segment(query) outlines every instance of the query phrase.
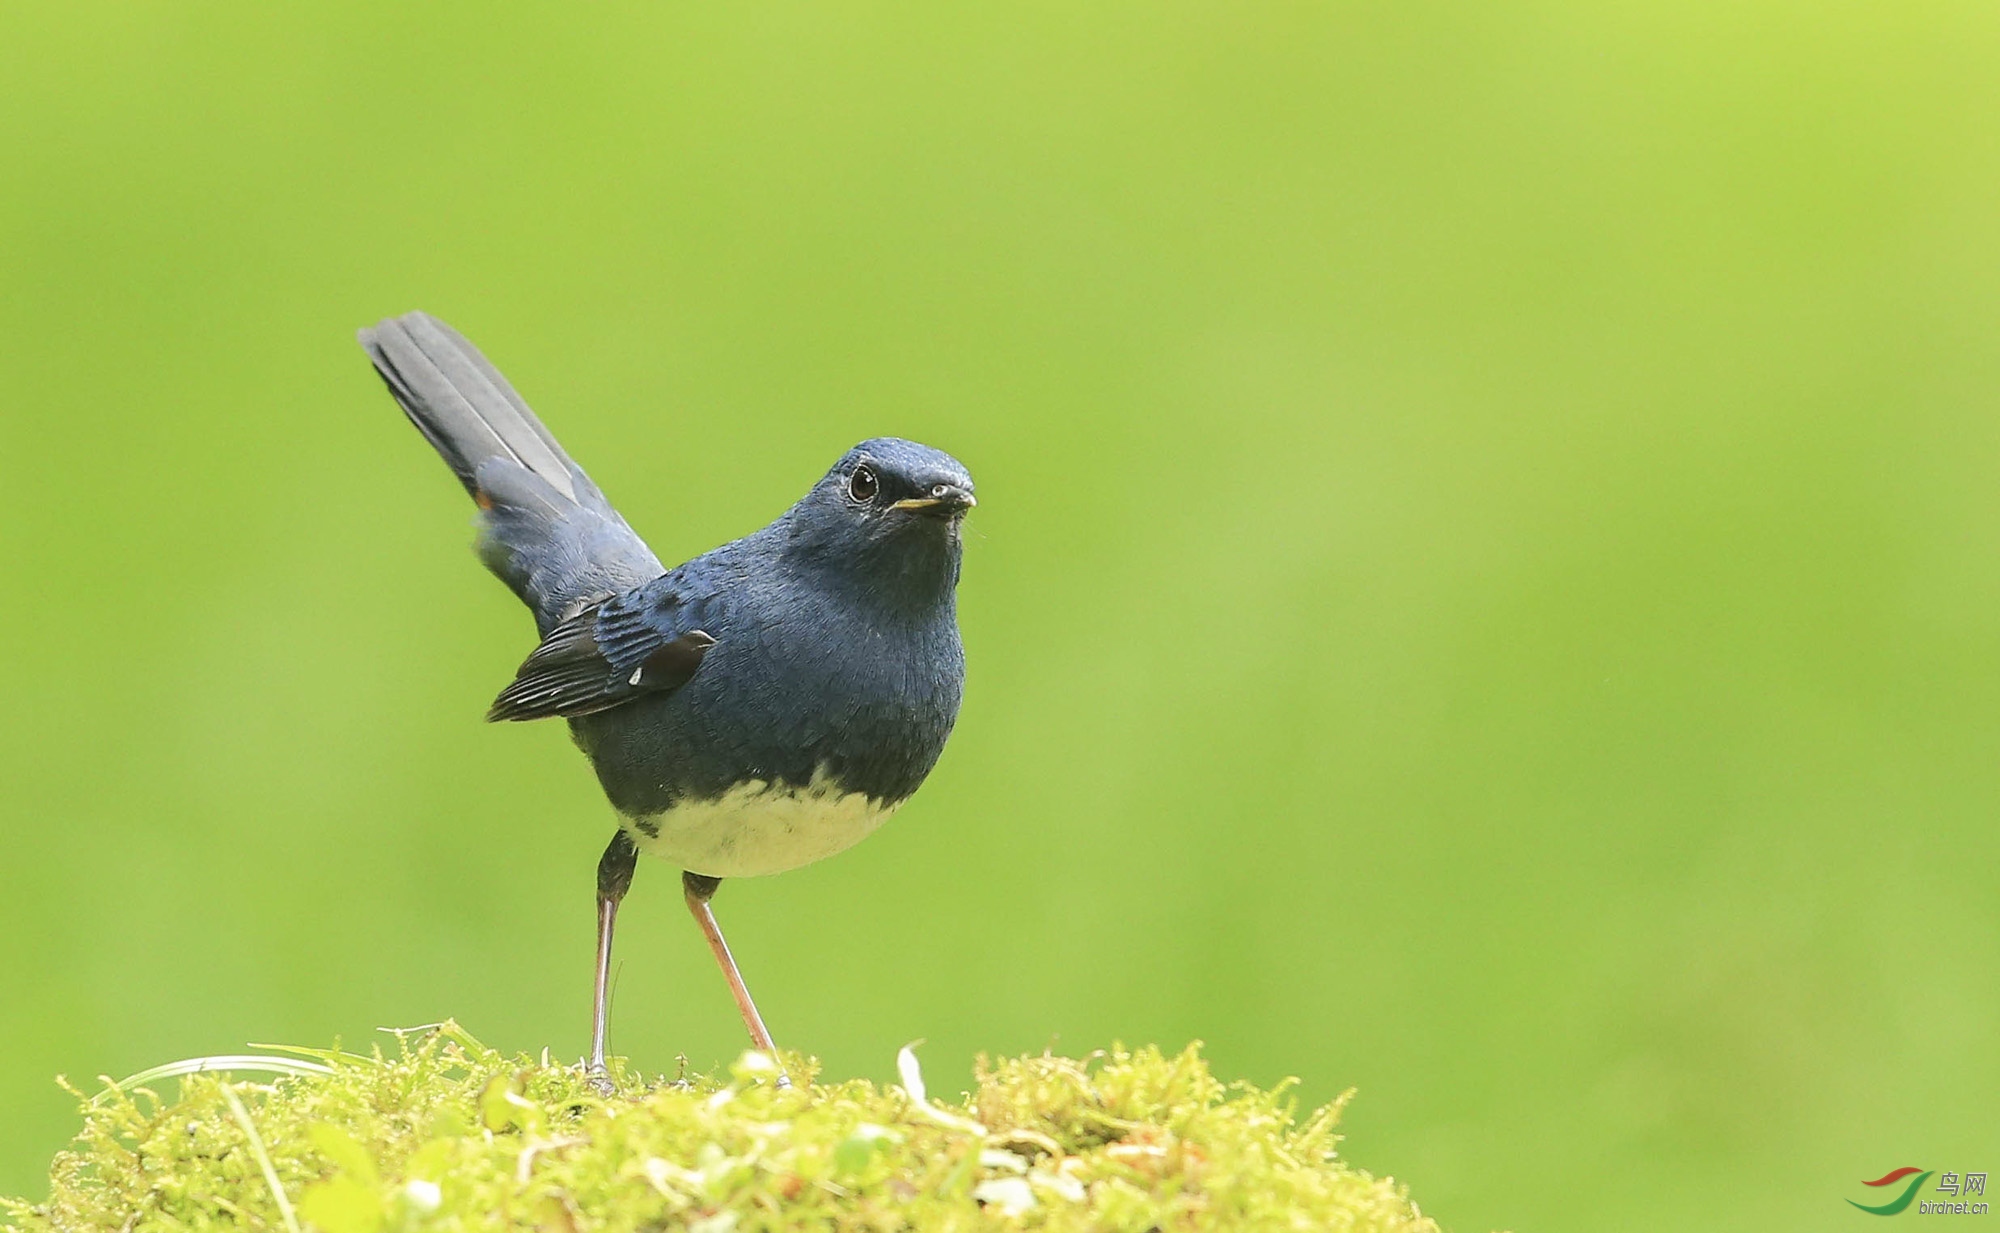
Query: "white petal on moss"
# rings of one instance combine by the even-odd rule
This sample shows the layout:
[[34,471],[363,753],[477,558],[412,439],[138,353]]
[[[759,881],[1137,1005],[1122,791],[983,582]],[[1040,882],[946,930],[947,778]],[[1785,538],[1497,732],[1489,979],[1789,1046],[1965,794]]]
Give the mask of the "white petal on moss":
[[684,1168],[657,1156],[645,1158],[642,1167],[649,1182],[666,1197],[681,1198],[680,1189],[699,1192],[705,1180],[701,1173]]
[[919,1064],[914,1053],[914,1047],[922,1041],[914,1041],[900,1049],[897,1056],[897,1064],[901,1084],[912,1100],[920,1104],[927,1102],[927,1095]]
[[1026,1178],[1034,1187],[1053,1193],[1070,1202],[1082,1202],[1087,1196],[1086,1187],[1073,1176],[1041,1169],[1029,1171]]
[[1038,1203],[1027,1181],[1017,1177],[986,1180],[975,1186],[971,1193],[976,1201],[1001,1207],[1008,1215],[1017,1216],[1035,1207]]
[[441,1203],[442,1195],[441,1188],[438,1183],[422,1179],[410,1179],[403,1188],[403,1195],[410,1207],[421,1213],[427,1214],[436,1210]]
[[740,1077],[751,1079],[769,1079],[782,1073],[776,1061],[771,1055],[760,1050],[752,1049],[740,1055],[734,1068]]
[[1028,1166],[1028,1162],[1012,1152],[996,1149],[982,1149],[979,1155],[979,1164],[984,1168],[1001,1169],[1017,1174],[1026,1173]]
[[913,1051],[914,1045],[921,1042],[913,1042],[898,1051],[897,1064],[902,1086],[910,1098],[914,1110],[941,1126],[982,1137],[988,1133],[982,1124],[938,1108],[928,1100],[919,1064]]

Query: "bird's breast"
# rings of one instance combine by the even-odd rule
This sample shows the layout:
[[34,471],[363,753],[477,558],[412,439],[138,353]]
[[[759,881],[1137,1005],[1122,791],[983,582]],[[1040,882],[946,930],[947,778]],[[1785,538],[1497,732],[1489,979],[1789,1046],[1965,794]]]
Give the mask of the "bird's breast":
[[829,595],[775,596],[752,591],[704,628],[717,639],[688,684],[672,692],[578,718],[571,728],[640,848],[712,877],[746,876],[792,869],[844,850],[872,832],[921,784],[941,753],[958,710],[964,661],[949,607],[922,621],[895,619]]
[[710,798],[683,798],[660,812],[622,817],[639,850],[670,861],[685,870],[713,877],[750,877],[785,872],[838,853],[865,838],[893,813],[897,804],[847,789],[822,772],[802,787],[751,779]]

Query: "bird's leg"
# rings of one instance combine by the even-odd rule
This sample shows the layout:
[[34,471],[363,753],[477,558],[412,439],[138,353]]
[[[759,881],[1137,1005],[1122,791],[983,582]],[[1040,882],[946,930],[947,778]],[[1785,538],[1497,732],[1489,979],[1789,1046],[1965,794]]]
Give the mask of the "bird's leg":
[[597,870],[597,938],[591,1044],[589,1072],[597,1077],[606,1074],[605,1049],[608,1024],[608,984],[615,917],[620,903],[629,888],[636,869],[637,849],[629,836],[622,827],[604,851]]
[[[774,1062],[778,1060],[775,1047],[725,941],[709,905],[721,879],[684,871],[683,878],[685,900],[725,976],[754,1046],[772,1057]],[[789,1079],[780,1073],[779,1086],[789,1086]]]

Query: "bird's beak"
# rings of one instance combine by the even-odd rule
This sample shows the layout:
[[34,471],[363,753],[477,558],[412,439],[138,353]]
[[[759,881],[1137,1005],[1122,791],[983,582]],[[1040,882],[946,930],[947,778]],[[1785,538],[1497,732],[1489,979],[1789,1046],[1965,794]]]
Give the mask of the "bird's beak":
[[977,502],[972,493],[954,485],[937,485],[925,496],[900,500],[893,503],[890,509],[925,513],[937,517],[946,517],[958,514],[975,506]]

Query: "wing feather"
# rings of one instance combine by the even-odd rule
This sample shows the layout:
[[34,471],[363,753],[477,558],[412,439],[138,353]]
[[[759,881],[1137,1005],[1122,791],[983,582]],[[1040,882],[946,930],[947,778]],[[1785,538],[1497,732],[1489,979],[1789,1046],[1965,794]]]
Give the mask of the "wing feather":
[[610,709],[642,695],[674,691],[691,679],[716,639],[700,628],[679,628],[670,618],[681,611],[678,601],[664,602],[658,587],[643,587],[584,609],[555,627],[523,663],[512,683],[498,696],[487,714],[488,721],[520,721],[552,717],[576,717]]

